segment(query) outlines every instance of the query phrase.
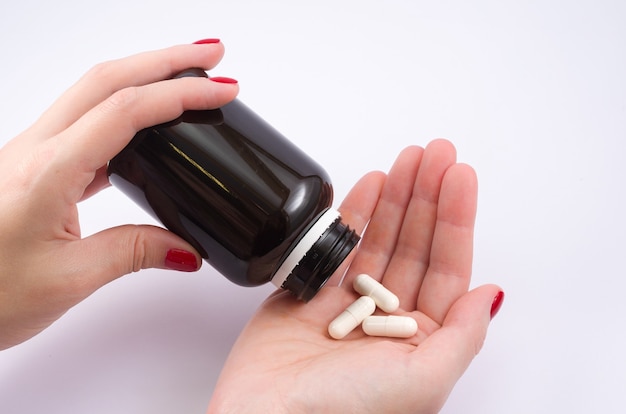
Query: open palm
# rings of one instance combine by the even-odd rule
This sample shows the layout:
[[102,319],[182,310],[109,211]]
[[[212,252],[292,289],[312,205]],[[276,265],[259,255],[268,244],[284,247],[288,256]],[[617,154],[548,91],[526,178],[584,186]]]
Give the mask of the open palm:
[[[439,410],[454,385],[482,346],[490,319],[500,303],[503,294],[496,285],[488,285],[469,291],[472,263],[473,228],[476,209],[477,183],[473,169],[465,164],[457,164],[455,148],[446,140],[435,140],[425,148],[409,147],[400,154],[388,175],[378,172],[369,173],[355,185],[340,208],[344,220],[359,232],[367,228],[351,262],[337,271],[327,286],[308,304],[297,301],[286,291],[277,291],[265,301],[241,334],[231,352],[218,382],[209,411],[223,413],[235,412],[310,413],[320,412],[361,413],[431,413]],[[418,322],[419,331],[413,338],[401,339],[367,337],[359,327],[342,340],[334,340],[327,333],[328,323],[359,296],[352,290],[352,279],[360,273],[366,273],[380,281],[400,298],[400,309],[395,313],[411,316]]]

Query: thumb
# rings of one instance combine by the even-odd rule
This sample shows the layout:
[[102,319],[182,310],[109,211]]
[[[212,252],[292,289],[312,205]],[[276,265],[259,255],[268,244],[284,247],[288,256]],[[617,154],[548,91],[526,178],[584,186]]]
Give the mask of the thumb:
[[152,268],[169,269],[189,272],[198,270],[201,265],[201,258],[197,251],[189,244],[176,235],[162,228],[149,225],[125,225],[105,230],[78,241],[78,252],[74,252],[74,256],[85,274],[91,274],[91,280],[95,285],[94,290],[105,284],[122,276],[143,269]]
[[485,285],[474,289],[463,295],[453,304],[444,320],[442,327],[427,338],[415,351],[420,355],[417,362],[422,365],[427,361],[431,370],[438,373],[441,384],[437,384],[442,392],[450,392],[455,384],[481,349],[483,345],[491,319],[499,309],[504,296],[503,292],[497,285]]

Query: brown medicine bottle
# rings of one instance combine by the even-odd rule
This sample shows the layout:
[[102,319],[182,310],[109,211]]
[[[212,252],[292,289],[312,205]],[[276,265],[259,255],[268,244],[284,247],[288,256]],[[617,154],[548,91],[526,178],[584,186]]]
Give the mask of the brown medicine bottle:
[[[342,221],[338,212],[331,208],[333,194],[331,182],[325,171],[313,160],[239,101],[235,100],[219,109],[203,111],[188,111],[174,121],[140,131],[120,153],[109,162],[108,171],[110,182],[159,220],[167,228],[191,243],[213,267],[234,283],[244,286],[255,286],[269,282],[290,291],[305,302],[314,296],[357,244],[359,237]],[[177,76],[207,76],[203,71],[192,69]]]

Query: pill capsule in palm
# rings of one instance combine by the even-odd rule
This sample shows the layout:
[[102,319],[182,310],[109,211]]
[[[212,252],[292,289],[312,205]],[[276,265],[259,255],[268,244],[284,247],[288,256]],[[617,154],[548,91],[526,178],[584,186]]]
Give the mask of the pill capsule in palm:
[[329,324],[328,331],[331,337],[335,339],[340,339],[344,337],[358,326],[368,316],[374,313],[376,305],[373,299],[367,296],[362,296],[345,309],[342,313]]
[[399,301],[398,297],[373,278],[366,274],[360,274],[353,280],[353,288],[362,295],[369,296],[373,299],[378,307],[384,311],[390,313],[395,312],[399,306]]
[[362,326],[363,331],[368,335],[373,336],[380,336],[402,338],[407,338],[416,334],[418,326],[416,321],[411,317],[392,315],[387,316],[369,316],[364,319]]

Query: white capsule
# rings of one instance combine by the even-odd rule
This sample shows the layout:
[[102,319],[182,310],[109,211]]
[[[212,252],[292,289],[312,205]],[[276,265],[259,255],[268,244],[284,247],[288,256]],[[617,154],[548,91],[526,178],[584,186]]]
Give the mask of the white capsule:
[[373,299],[367,296],[362,296],[350,305],[336,318],[329,324],[328,331],[331,337],[335,339],[340,339],[344,337],[359,325],[368,316],[374,313],[376,305]]
[[362,295],[368,296],[372,297],[379,308],[388,313],[395,312],[399,306],[399,301],[398,297],[373,278],[366,274],[360,274],[353,280],[353,288]]
[[404,316],[390,315],[388,316],[369,316],[364,319],[362,326],[363,331],[368,335],[373,336],[380,336],[402,338],[408,338],[416,334],[418,328],[417,323],[413,318]]

